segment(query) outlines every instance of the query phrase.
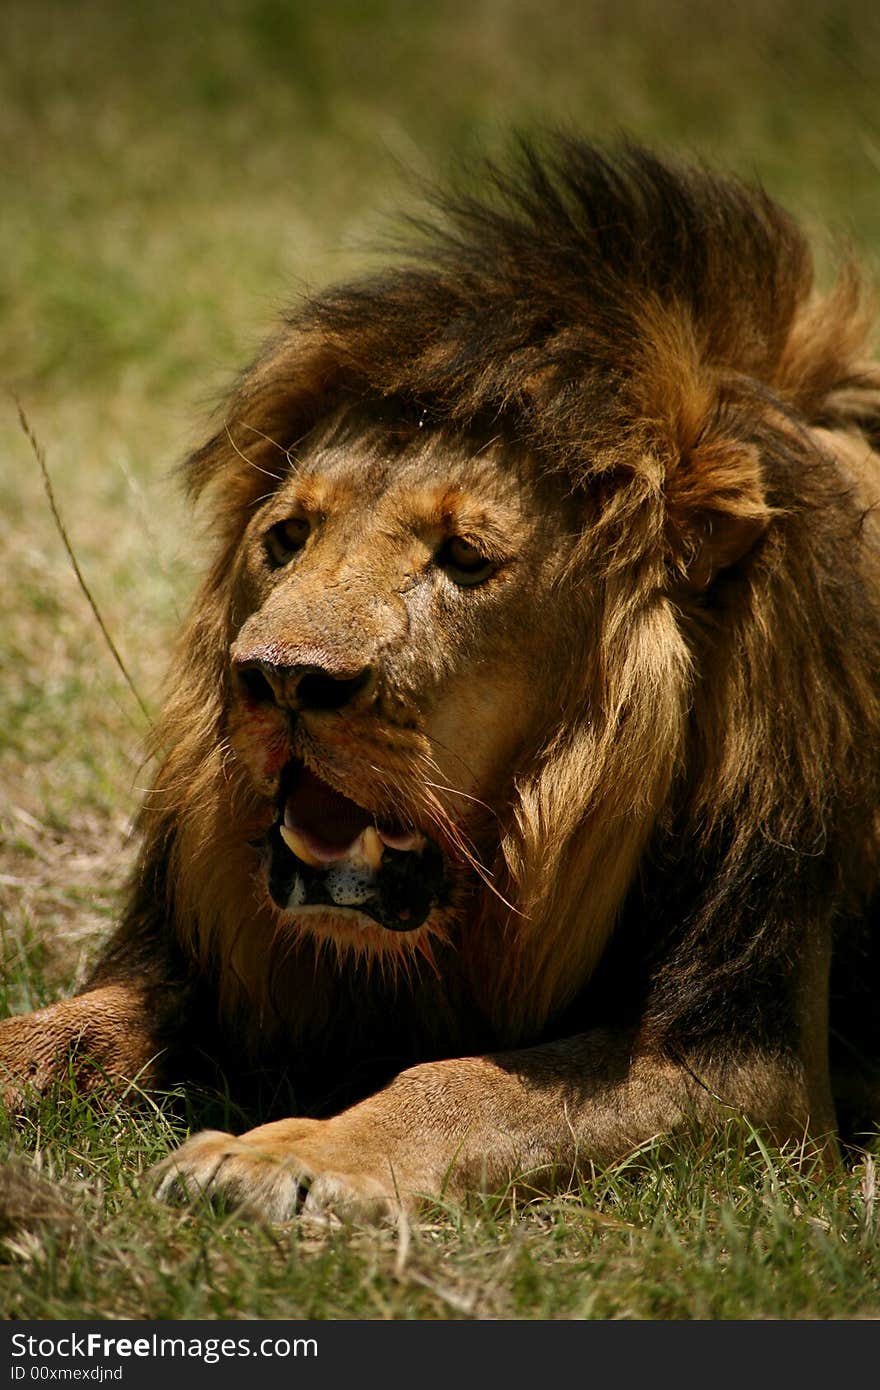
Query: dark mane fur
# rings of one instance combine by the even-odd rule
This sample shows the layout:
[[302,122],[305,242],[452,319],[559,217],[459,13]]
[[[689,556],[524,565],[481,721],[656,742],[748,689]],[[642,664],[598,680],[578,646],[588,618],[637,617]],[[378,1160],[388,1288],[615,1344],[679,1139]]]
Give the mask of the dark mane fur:
[[[437,221],[416,223],[421,239],[404,268],[323,294],[290,321],[295,329],[318,329],[340,344],[355,375],[379,395],[398,393],[429,404],[444,417],[465,423],[478,412],[517,410],[552,454],[592,437],[604,439],[626,397],[627,373],[643,363],[645,304],[687,313],[698,329],[702,359],[711,365],[768,376],[777,365],[796,311],[811,289],[812,269],[808,248],[792,219],[759,190],[691,168],[677,167],[639,148],[628,148],[613,157],[579,141],[562,139],[546,158],[524,143],[514,170],[488,165],[478,195],[435,195]],[[536,378],[549,386],[539,413],[531,409]],[[591,409],[580,416],[567,388],[575,384]],[[603,388],[607,413],[596,414],[590,384]]]

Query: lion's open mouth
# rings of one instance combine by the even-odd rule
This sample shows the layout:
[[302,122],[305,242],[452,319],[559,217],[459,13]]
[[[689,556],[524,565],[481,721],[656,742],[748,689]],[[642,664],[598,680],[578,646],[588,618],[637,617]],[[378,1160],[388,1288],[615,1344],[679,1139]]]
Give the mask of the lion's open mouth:
[[327,784],[300,763],[289,764],[283,775],[278,819],[269,831],[267,872],[269,892],[276,905],[289,912],[310,907],[335,907],[358,911],[392,931],[412,931],[422,925],[432,908],[442,902],[445,891],[442,855],[438,847],[420,833],[377,817]]

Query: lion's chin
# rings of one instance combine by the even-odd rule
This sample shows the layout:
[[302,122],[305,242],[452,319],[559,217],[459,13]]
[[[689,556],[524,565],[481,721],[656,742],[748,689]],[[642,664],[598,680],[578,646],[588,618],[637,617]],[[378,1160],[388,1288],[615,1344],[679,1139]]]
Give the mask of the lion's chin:
[[356,909],[320,906],[306,906],[295,910],[279,912],[281,929],[302,936],[307,936],[329,948],[340,958],[404,964],[415,953],[431,959],[430,941],[435,938],[445,939],[445,932],[434,928],[433,913],[418,927],[408,932],[390,932]]

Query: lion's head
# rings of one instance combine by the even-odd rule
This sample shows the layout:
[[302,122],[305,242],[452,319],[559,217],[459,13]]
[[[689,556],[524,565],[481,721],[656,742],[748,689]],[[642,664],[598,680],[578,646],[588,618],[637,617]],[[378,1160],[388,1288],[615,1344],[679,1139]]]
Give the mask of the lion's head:
[[474,872],[488,885],[498,841],[509,833],[516,777],[525,775],[553,730],[552,708],[570,700],[571,667],[561,656],[580,616],[564,578],[581,525],[578,507],[500,436],[480,441],[423,429],[388,434],[355,417],[336,417],[291,458],[288,474],[250,518],[236,555],[231,583],[234,617],[228,723],[230,745],[260,794],[272,799],[277,813],[265,847],[268,893],[292,926],[371,955],[425,948],[432,934],[447,934],[466,907],[471,913]]
[[[161,864],[177,932],[206,961],[220,962],[222,992],[284,1006],[284,969],[298,954],[333,952],[342,968],[431,974],[450,956],[502,1037],[533,1030],[577,991],[594,969],[658,826],[676,819],[699,837],[714,834],[732,803],[791,783],[800,814],[821,816],[821,774],[799,775],[800,731],[779,710],[774,766],[755,762],[749,673],[767,659],[757,610],[789,625],[789,652],[808,679],[810,591],[821,569],[785,518],[822,501],[825,484],[808,426],[844,423],[861,331],[851,282],[825,301],[812,298],[808,250],[788,217],[760,193],[632,151],[613,162],[589,147],[563,140],[543,164],[527,150],[517,173],[490,177],[495,201],[451,200],[444,225],[400,270],[322,295],[293,316],[241,383],[221,429],[188,463],[192,490],[207,493],[215,528],[213,561],[178,653],[174,691],[156,739],[163,765],[144,817],[147,867]],[[845,544],[846,519],[827,525],[818,545]],[[785,596],[773,586],[784,556]]]

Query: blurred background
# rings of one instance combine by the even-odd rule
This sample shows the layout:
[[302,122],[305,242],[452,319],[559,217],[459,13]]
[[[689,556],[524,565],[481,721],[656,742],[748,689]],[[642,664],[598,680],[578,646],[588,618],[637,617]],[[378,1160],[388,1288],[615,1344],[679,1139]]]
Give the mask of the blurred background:
[[202,559],[203,543],[170,480],[174,464],[204,428],[210,404],[270,327],[279,307],[307,288],[362,267],[405,188],[406,172],[439,173],[481,151],[503,152],[511,131],[560,122],[604,138],[621,131],[760,179],[813,229],[849,239],[874,264],[880,231],[880,5],[872,0],[322,0],[2,0],[0,27],[0,523],[2,534],[0,745],[3,760],[0,802],[7,1008],[39,1003],[53,969],[69,981],[80,977],[91,940],[112,913],[125,856],[120,845],[146,773],[139,766],[146,722],[117,671],[77,585],[49,511],[33,450],[18,426],[17,397],[45,450],[72,545],[145,703],[155,709],[170,635]]

